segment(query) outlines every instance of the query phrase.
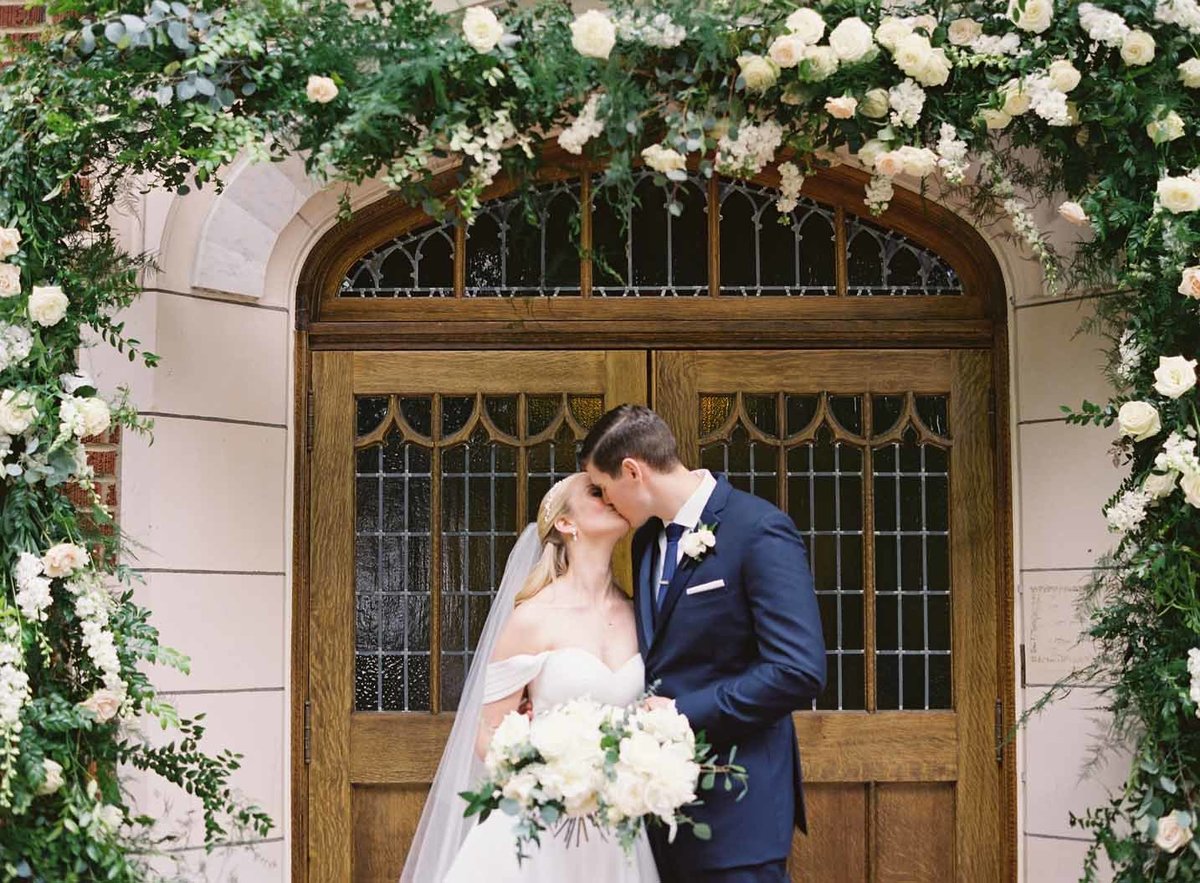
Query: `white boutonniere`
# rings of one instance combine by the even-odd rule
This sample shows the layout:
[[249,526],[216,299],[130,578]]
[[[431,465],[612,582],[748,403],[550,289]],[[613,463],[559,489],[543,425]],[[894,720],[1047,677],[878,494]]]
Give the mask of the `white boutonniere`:
[[715,547],[715,524],[710,526],[701,523],[694,529],[684,534],[680,539],[680,548],[684,554],[695,560],[699,560],[711,549]]

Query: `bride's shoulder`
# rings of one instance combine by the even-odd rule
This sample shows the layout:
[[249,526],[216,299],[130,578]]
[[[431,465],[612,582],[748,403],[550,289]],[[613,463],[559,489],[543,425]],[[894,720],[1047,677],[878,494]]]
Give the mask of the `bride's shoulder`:
[[543,605],[539,604],[536,596],[516,606],[506,622],[497,641],[494,657],[498,659],[520,654],[535,654],[545,649],[544,619],[541,614]]

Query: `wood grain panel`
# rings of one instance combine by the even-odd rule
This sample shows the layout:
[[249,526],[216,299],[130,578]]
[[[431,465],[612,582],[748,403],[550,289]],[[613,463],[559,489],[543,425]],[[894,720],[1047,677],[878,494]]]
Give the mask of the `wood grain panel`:
[[828,782],[954,781],[957,777],[958,753],[958,726],[954,712],[856,712],[802,712],[794,715],[806,782]]
[[353,822],[355,833],[353,883],[397,883],[428,791],[427,787],[381,786],[355,786],[353,793]]
[[902,784],[889,784],[877,786],[874,809],[875,833],[873,852],[875,872],[872,878],[875,883],[940,883],[957,880],[967,883],[985,883],[999,878],[993,874],[974,877],[955,871],[955,793],[952,785]]
[[867,879],[868,855],[867,786],[850,784],[816,784],[806,788],[806,803],[809,833],[806,837],[797,831],[794,837],[789,870],[793,883],[864,883]]
[[353,714],[350,720],[351,759],[350,780],[355,784],[427,784],[431,782],[454,720],[452,712],[435,715],[418,712],[369,712]]
[[[605,409],[609,410],[622,404],[649,404],[647,377],[649,355],[641,350],[610,351],[605,354]],[[612,567],[615,578],[629,596],[633,595],[632,530],[618,545],[614,551]]]
[[[732,355],[721,352],[699,352],[690,354],[693,360],[689,368],[695,388],[702,393],[734,390],[765,392],[801,392],[862,393],[910,391],[921,393],[945,393],[951,385],[951,362],[944,351],[887,350],[846,352],[819,350],[804,352],[751,350]],[[663,358],[677,358],[682,354],[668,353]]]
[[534,393],[598,393],[603,391],[606,378],[605,352],[514,352],[500,351],[483,354],[476,352],[441,351],[437,352],[354,352],[354,394],[421,393],[436,392],[449,395]]
[[313,662],[310,674],[310,695],[312,706],[312,761],[309,778],[309,880],[313,883],[339,883],[351,877],[350,712],[353,700],[354,534],[353,481],[354,401],[351,388],[351,356],[340,353],[316,353],[313,357],[313,385],[316,407],[311,464],[313,483],[322,490],[312,496],[310,556],[310,643]]

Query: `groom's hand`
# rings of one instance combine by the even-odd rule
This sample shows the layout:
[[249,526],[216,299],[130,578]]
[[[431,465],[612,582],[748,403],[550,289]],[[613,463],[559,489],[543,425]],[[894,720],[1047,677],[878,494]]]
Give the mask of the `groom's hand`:
[[644,701],[644,707],[648,710],[652,711],[661,708],[674,708],[675,703],[674,699],[669,698],[657,695],[647,697]]

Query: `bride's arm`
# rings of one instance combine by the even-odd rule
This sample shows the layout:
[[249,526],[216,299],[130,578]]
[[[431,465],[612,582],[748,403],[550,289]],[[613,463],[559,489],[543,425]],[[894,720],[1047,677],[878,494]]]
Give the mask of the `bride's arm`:
[[[497,640],[491,663],[500,662],[516,655],[533,655],[541,651],[537,615],[528,605],[521,605],[513,612]],[[522,684],[511,693],[502,698],[483,705],[481,709],[481,719],[476,741],[476,752],[480,760],[484,758],[495,730],[506,716],[520,707],[526,684]]]

